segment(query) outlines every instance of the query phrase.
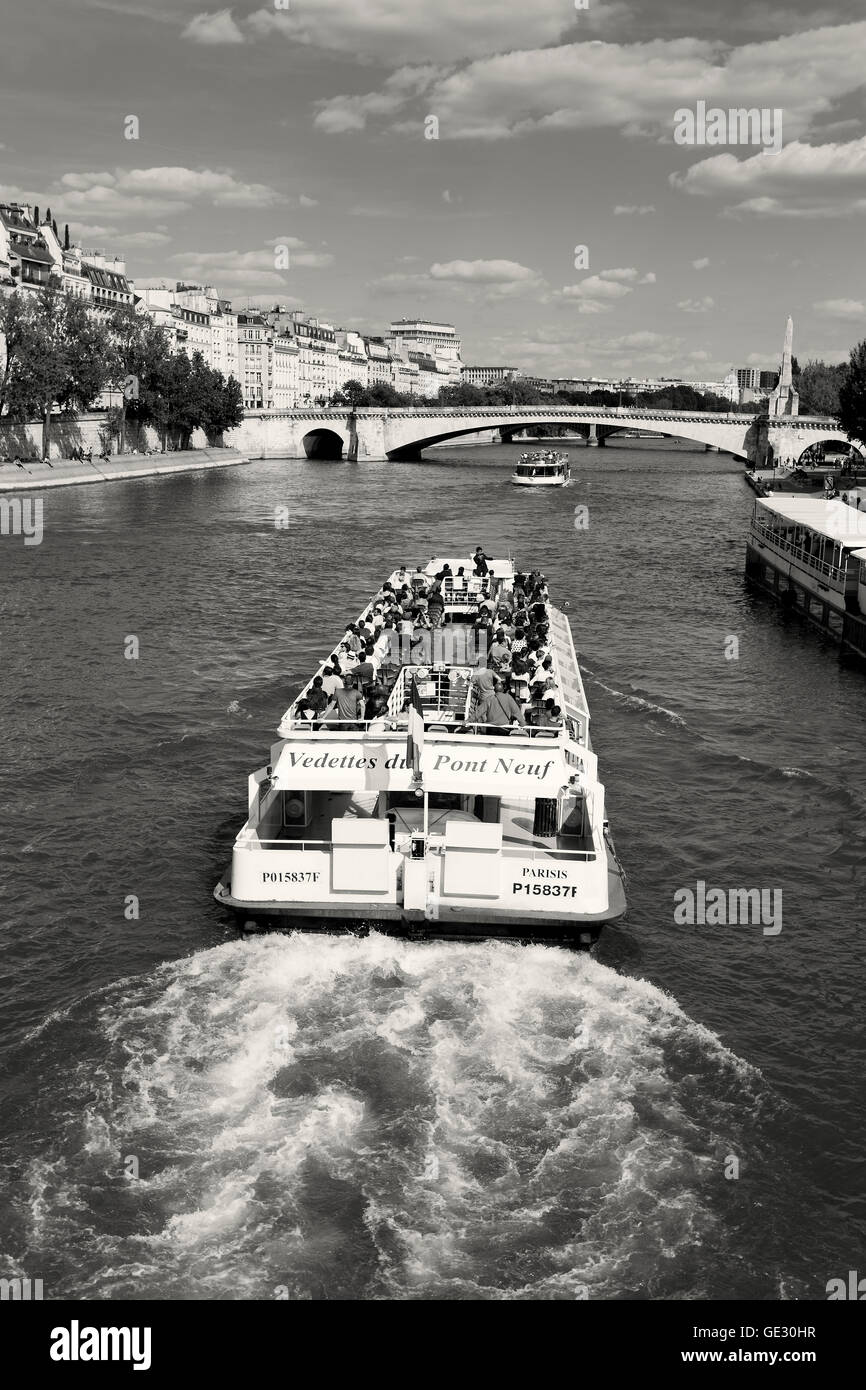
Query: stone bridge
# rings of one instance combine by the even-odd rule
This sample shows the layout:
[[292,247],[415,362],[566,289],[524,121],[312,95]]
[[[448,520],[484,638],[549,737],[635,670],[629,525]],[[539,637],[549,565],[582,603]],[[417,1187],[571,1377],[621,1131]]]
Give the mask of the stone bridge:
[[556,406],[462,408],[432,407],[381,409],[316,408],[277,412],[251,411],[238,428],[226,432],[225,443],[252,458],[308,458],[362,460],[419,460],[425,447],[495,428],[506,438],[518,431],[549,425],[565,425],[586,433],[588,444],[603,444],[606,437],[618,431],[638,430],[686,440],[762,466],[768,463],[795,463],[810,446],[818,441],[848,447],[849,442],[836,421],[822,417],[753,415],[666,411],[622,407]]

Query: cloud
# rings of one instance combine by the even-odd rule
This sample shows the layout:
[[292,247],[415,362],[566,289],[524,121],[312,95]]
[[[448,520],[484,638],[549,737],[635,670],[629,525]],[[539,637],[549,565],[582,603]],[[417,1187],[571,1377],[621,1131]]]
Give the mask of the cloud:
[[213,13],[201,13],[193,17],[180,36],[202,45],[230,45],[245,43],[244,35],[233,19],[231,9],[227,8]]
[[496,301],[530,293],[543,302],[547,297],[547,284],[539,273],[517,262],[503,259],[479,259],[433,263],[426,272],[392,272],[373,281],[371,287],[376,292],[386,294],[417,295],[425,300],[447,293],[469,301]]
[[614,209],[614,216],[645,216],[655,213],[656,209],[654,205],[617,205]]
[[[169,257],[169,263],[176,268],[181,279],[214,284],[223,293],[252,293],[257,286],[263,291],[272,286],[282,294],[291,280],[287,279],[296,268],[318,268],[332,264],[333,256],[304,249],[305,244],[297,238],[286,237],[260,249],[248,251],[188,252],[177,253]],[[288,244],[290,265],[287,271],[276,270],[274,247],[280,244]]]
[[516,262],[505,260],[456,260],[445,263],[434,263],[430,268],[430,275],[435,279],[469,281],[487,283],[517,283],[536,282],[539,278],[538,273]]
[[301,194],[299,198],[299,204],[302,208],[309,209],[313,208],[319,205],[318,200],[303,194]]
[[583,281],[564,287],[554,295],[557,299],[574,303],[581,314],[597,314],[609,312],[617,302],[632,293],[634,285],[651,284],[655,282],[655,274],[651,271],[641,277],[639,271],[633,267],[607,269],[587,277]]
[[[608,127],[669,138],[677,109],[694,107],[697,92],[710,106],[783,108],[786,136],[797,138],[847,94],[862,87],[862,52],[866,44],[866,22],[827,26],[734,48],[719,39],[674,38],[625,43],[590,41],[543,46],[548,39],[533,33],[534,49],[510,45],[499,24],[516,7],[505,6],[491,19],[497,55],[477,57],[457,70],[441,73],[424,90],[425,109],[439,117],[441,139],[499,140],[537,130],[584,130]],[[390,117],[411,98],[385,83],[382,91],[323,102],[320,118],[328,111],[336,129],[361,129],[371,115]],[[437,5],[428,9],[444,30],[451,18]],[[457,61],[456,52],[440,53],[426,46],[411,50]],[[526,9],[526,20],[535,25],[535,6]],[[399,15],[422,7],[400,8]],[[462,50],[471,60],[472,48]]]
[[688,298],[678,302],[676,307],[682,312],[694,314],[707,313],[715,307],[715,302],[713,298],[708,296],[698,299]]
[[242,182],[229,170],[194,170],[179,165],[141,169],[117,169],[113,172],[67,172],[44,194],[0,186],[0,196],[33,203],[49,202],[58,214],[68,219],[110,221],[118,218],[153,219],[185,211],[198,203],[215,206],[260,209],[286,203],[285,196],[267,185]]
[[710,264],[710,258],[706,257],[702,257],[692,261],[692,265],[694,269],[699,271],[707,268]]
[[835,216],[866,212],[866,137],[842,144],[826,143],[817,146],[795,140],[777,154],[759,153],[741,161],[731,154],[720,154],[701,161],[684,172],[671,175],[670,180],[673,186],[688,194],[743,199],[727,207],[728,216],[781,216],[807,218]]
[[574,7],[559,0],[534,0],[531,6],[502,5],[501,0],[437,0],[436,4],[396,3],[392,0],[368,0],[347,6],[344,0],[316,0],[310,4],[293,3],[288,11],[260,8],[250,16],[246,27],[252,35],[269,39],[279,35],[294,45],[301,45],[387,64],[412,61],[420,52],[435,62],[455,62],[531,45],[554,43],[575,23]]
[[844,320],[861,320],[866,319],[866,305],[862,302],[852,299],[829,299],[813,303],[813,310],[822,317]]
[[317,113],[314,120],[315,127],[331,135],[364,130],[370,117],[394,115],[403,108],[407,101],[424,93],[445,70],[429,65],[402,67],[388,77],[381,91],[362,95],[338,96],[320,100],[317,104]]

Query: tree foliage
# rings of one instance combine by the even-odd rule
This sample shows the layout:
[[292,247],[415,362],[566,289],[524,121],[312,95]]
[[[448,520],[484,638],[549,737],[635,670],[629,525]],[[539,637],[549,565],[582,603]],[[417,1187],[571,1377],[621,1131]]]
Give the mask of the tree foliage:
[[866,341],[861,341],[851,351],[839,392],[839,405],[838,418],[849,439],[866,442]]
[[824,415],[837,418],[839,410],[839,395],[847,370],[847,364],[828,365],[821,361],[806,361],[797,378],[796,385],[800,397],[799,408],[802,414]]

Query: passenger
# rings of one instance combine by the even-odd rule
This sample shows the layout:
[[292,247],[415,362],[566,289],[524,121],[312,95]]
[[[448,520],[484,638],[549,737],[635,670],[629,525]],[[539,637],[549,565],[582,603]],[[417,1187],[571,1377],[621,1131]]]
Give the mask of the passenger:
[[323,686],[323,677],[317,675],[313,680],[310,688],[302,698],[300,702],[302,709],[302,717],[311,720],[323,715],[329,704],[329,697]]
[[475,575],[484,576],[488,575],[489,571],[488,560],[481,546],[477,546],[473,556],[474,572]]
[[543,701],[534,721],[535,727],[561,728],[563,724],[561,707],[552,700]]
[[427,601],[430,626],[435,628],[441,626],[444,614],[445,602],[439,584],[435,583],[430,590]]
[[384,685],[378,681],[374,681],[368,689],[366,697],[366,719],[369,720],[375,717],[377,711],[381,711],[387,707],[387,691]]
[[501,677],[495,676],[493,690],[484,696],[478,709],[477,718],[479,723],[487,725],[487,733],[492,734],[500,732],[502,727],[517,725],[525,728],[525,722],[522,710],[513,697],[506,692]]
[[347,626],[342,643],[351,651],[357,653],[360,649],[362,644],[358,632],[357,624],[351,623]]
[[376,734],[384,734],[387,730],[387,702],[381,697],[372,704],[368,704],[368,732]]
[[359,663],[353,673],[354,679],[359,688],[366,693],[366,688],[373,683],[376,673],[376,669],[368,653],[365,652],[360,655]]
[[489,647],[487,654],[488,666],[495,671],[500,671],[509,655],[509,649],[500,628],[495,632],[493,641]]
[[428,628],[419,627],[414,630],[411,645],[411,664],[428,665],[432,658],[432,637]]
[[349,678],[344,688],[337,690],[334,695],[333,703],[325,717],[330,723],[330,716],[331,710],[337,721],[334,725],[336,729],[348,730],[357,726],[364,716],[365,702],[353,679]]
[[322,679],[321,680],[322,686],[327,696],[332,697],[337,689],[343,688],[344,682],[331,665],[324,666]]

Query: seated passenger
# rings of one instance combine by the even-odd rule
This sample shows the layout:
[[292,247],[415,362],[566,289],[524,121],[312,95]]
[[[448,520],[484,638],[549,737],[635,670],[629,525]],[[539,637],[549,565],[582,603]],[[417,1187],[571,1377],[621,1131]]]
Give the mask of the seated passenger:
[[428,597],[428,616],[431,627],[437,627],[441,625],[444,613],[445,605],[445,601],[438,583],[435,583],[431,588]]
[[368,705],[367,710],[368,728],[370,733],[385,733],[387,729],[387,702],[381,698]]
[[500,671],[509,655],[509,649],[501,629],[497,629],[488,650],[487,656],[488,664],[494,671]]
[[563,724],[561,707],[552,700],[542,701],[541,708],[537,712],[533,722],[536,727],[551,728],[560,728]]
[[344,683],[339,674],[336,673],[332,665],[328,665],[324,667],[321,683],[326,695],[330,698],[338,688],[343,688]]

